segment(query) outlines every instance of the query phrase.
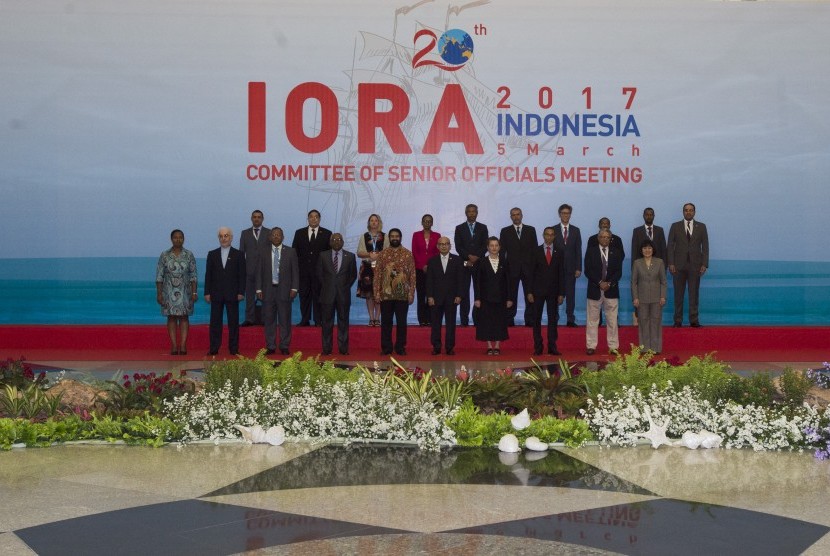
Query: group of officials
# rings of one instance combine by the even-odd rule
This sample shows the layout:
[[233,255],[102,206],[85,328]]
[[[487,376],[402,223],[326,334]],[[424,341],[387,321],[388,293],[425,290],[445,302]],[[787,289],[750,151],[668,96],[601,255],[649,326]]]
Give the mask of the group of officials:
[[[361,261],[359,296],[366,298],[370,313],[370,326],[380,324],[382,354],[406,354],[407,308],[418,298],[418,324],[432,327],[432,354],[454,354],[456,324],[469,327],[472,313],[477,339],[488,342],[488,354],[499,354],[499,341],[507,339],[506,327],[515,325],[519,284],[525,294],[524,324],[533,328],[534,354],[543,354],[542,320],[547,315],[547,353],[557,354],[559,306],[565,304],[566,327],[578,327],[574,315],[576,281],[584,274],[587,280],[586,354],[595,354],[601,315],[605,317],[609,353],[616,354],[619,346],[617,328],[619,289],[625,252],[621,237],[612,233],[609,218],[600,219],[598,233],[589,237],[583,254],[581,230],[570,223],[572,207],[565,203],[558,208],[559,223],[543,229],[541,245],[535,227],[523,223],[521,208],[510,209],[511,225],[502,228],[498,237],[490,235],[486,225],[477,221],[478,207],[472,203],[465,208],[466,220],[454,228],[455,255],[450,238],[432,231],[432,216],[424,215],[421,229],[413,234],[412,251],[402,246],[402,232],[395,227],[384,235],[379,215],[371,215],[357,255],[344,249],[343,236],[321,227],[319,210],[308,212],[308,225],[295,231],[291,247],[284,244],[283,229],[264,227],[264,214],[256,209],[251,216],[252,226],[241,233],[238,250],[232,247],[232,230],[221,227],[218,233],[220,247],[208,253],[204,287],[205,300],[211,305],[209,355],[217,355],[221,342],[223,313],[227,314],[230,354],[238,353],[239,301],[246,299],[245,319],[240,326],[251,326],[263,319],[267,353],[289,354],[291,335],[291,307],[295,297],[300,297],[301,326],[321,325],[323,355],[332,354],[334,321],[337,317],[339,354],[348,355],[350,304]],[[666,301],[666,269],[674,280],[674,327],[682,326],[685,289],[689,289],[689,324],[699,328],[698,309],[700,279],[709,267],[707,226],[695,220],[695,206],[688,202],[683,208],[683,219],[672,224],[667,239],[663,228],[654,224],[654,209],[646,208],[643,213],[644,224],[634,229],[631,237],[632,296],[643,346],[656,352],[661,352],[661,313]],[[371,311],[380,306],[380,323],[376,322]],[[398,327],[394,343],[392,339],[393,319]],[[474,303],[469,302],[472,284]],[[442,322],[445,332],[442,346]]]

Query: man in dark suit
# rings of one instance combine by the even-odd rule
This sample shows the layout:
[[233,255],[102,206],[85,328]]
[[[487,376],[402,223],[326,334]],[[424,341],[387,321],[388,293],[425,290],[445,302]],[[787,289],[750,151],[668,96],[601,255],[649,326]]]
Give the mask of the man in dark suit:
[[617,355],[619,345],[617,320],[619,300],[619,281],[622,276],[622,269],[623,257],[619,251],[610,246],[612,234],[610,230],[601,230],[598,234],[598,244],[588,249],[585,255],[585,274],[588,281],[587,300],[586,353],[591,356],[595,353],[598,341],[598,328],[600,311],[604,311],[607,327],[607,341],[610,354]]
[[[469,325],[470,304],[470,288],[475,265],[480,257],[484,256],[487,250],[487,240],[489,233],[486,224],[476,222],[478,211],[476,204],[468,204],[465,209],[466,221],[455,228],[454,241],[457,253],[461,258],[464,267],[460,307],[460,324],[463,328]],[[473,314],[473,320],[477,317],[474,309]]]
[[322,252],[318,260],[316,271],[317,278],[321,285],[320,297],[322,321],[322,355],[330,355],[332,351],[332,338],[335,309],[337,316],[338,338],[338,347],[340,355],[348,355],[349,345],[349,316],[351,301],[351,289],[357,278],[357,268],[355,254],[343,249],[344,242],[341,233],[333,233],[330,240],[330,250]]
[[[529,292],[530,275],[532,271],[534,253],[538,245],[537,233],[534,227],[522,223],[523,215],[520,208],[515,207],[510,210],[511,226],[504,227],[500,232],[500,246],[508,261],[511,278],[511,298],[514,302],[513,306],[508,311],[508,325],[512,327],[515,323],[519,283],[521,281],[523,293],[526,299]],[[524,326],[533,326],[535,317],[535,311],[531,301],[526,301],[524,315]]]
[[536,313],[533,321],[534,355],[541,355],[543,351],[543,341],[541,331],[542,316],[545,305],[547,305],[548,333],[547,331],[548,353],[554,355],[560,355],[557,345],[558,335],[558,307],[563,303],[565,291],[565,278],[564,261],[562,253],[555,249],[555,227],[546,227],[543,232],[543,244],[535,249],[531,261],[531,278],[530,285],[527,295],[528,301],[535,309]]
[[281,228],[275,227],[270,231],[268,244],[260,252],[260,267],[257,277],[257,298],[263,301],[263,313],[265,329],[266,353],[270,355],[276,352],[276,329],[280,326],[280,343],[279,348],[282,355],[288,355],[291,336],[291,307],[299,288],[299,267],[295,250],[283,245],[284,234]]
[[[612,233],[610,247],[621,253],[625,259],[624,245],[620,237]],[[598,226],[598,231],[611,229],[611,220],[607,217],[603,217],[599,219]],[[596,234],[590,236],[586,245],[586,251],[598,244],[598,235]]]
[[229,351],[233,356],[239,353],[239,302],[244,298],[245,286],[245,260],[240,251],[232,247],[233,231],[229,228],[223,227],[218,230],[220,247],[209,252],[207,257],[204,287],[204,297],[211,309],[209,330],[210,346],[208,355],[216,355],[221,345],[223,312],[227,313]]
[[635,261],[643,257],[641,250],[641,244],[646,239],[650,239],[654,245],[653,257],[661,259],[664,265],[667,264],[666,257],[666,249],[667,245],[664,230],[663,228],[654,224],[655,212],[653,208],[649,207],[643,211],[644,226],[635,227],[632,233],[631,250],[631,262],[632,268]]
[[674,292],[674,327],[682,327],[684,297],[687,282],[689,290],[689,319],[691,327],[700,327],[698,307],[700,280],[707,270],[709,265],[709,248],[708,233],[705,224],[694,220],[696,209],[694,204],[688,203],[683,206],[683,220],[673,223],[670,229],[667,247],[667,260],[669,272],[673,274]]
[[575,289],[576,279],[582,274],[582,244],[580,230],[575,226],[569,224],[572,212],[572,206],[563,203],[558,210],[560,223],[555,226],[555,247],[563,254],[565,270],[565,302],[568,327],[576,327],[575,316]]
[[297,326],[309,326],[312,320],[316,326],[321,323],[321,308],[319,300],[320,288],[321,286],[316,275],[316,267],[319,254],[324,250],[329,249],[331,231],[320,226],[321,216],[319,211],[313,209],[307,214],[308,226],[296,230],[291,247],[296,251],[300,270],[300,288],[299,292],[300,300],[301,319]]
[[245,257],[246,267],[245,306],[245,318],[241,326],[252,326],[256,324],[261,324],[261,318],[257,319],[255,313],[256,301],[256,277],[259,267],[259,253],[264,246],[268,245],[269,229],[263,226],[264,216],[263,212],[259,210],[254,210],[251,215],[252,226],[242,231],[240,236],[239,249]]
[[449,237],[441,237],[437,243],[439,255],[433,257],[428,261],[425,286],[427,302],[431,312],[431,342],[433,347],[432,355],[438,355],[441,351],[441,331],[442,319],[446,322],[445,341],[446,355],[454,355],[456,316],[457,307],[462,299],[464,276],[464,268],[460,257],[449,253],[451,245]]

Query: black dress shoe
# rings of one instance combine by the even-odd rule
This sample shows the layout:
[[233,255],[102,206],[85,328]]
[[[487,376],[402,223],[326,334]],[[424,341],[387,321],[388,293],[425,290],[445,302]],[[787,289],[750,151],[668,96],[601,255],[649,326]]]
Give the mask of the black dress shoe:
[[179,350],[178,354],[181,355],[187,355],[187,350]]
[[280,348],[280,353],[283,355],[289,355],[289,349],[285,348]]
[[541,349],[543,348],[535,348],[533,352],[533,355],[536,356],[542,355],[543,350]]
[[432,355],[440,355],[441,351],[440,348],[433,348],[431,354]]
[[567,323],[566,326],[570,328],[575,328],[579,326],[575,323],[576,322],[571,321]]
[[690,326],[693,328],[700,328],[702,325],[698,322],[695,322],[690,324]]
[[301,327],[306,327],[310,326],[309,322],[307,321],[302,321],[298,323],[294,326]]
[[340,355],[347,356],[349,355],[349,352],[347,351],[339,351]]
[[586,354],[589,355],[594,355],[595,353],[595,349],[591,348],[589,348],[586,350]]
[[548,349],[548,354],[553,355],[561,355],[561,352],[555,347]]
[[515,327],[515,323],[514,319],[510,319],[507,324],[508,327]]
[[455,353],[454,349],[447,349],[446,351],[446,355],[455,355]]
[[382,350],[380,354],[384,356],[391,355],[392,351],[390,350]]
[[239,354],[239,352],[237,351],[231,350],[233,351],[229,351],[230,355],[235,356]]
[[403,356],[407,354],[406,350],[407,349],[403,348],[399,350],[395,350],[396,354]]
[[682,323],[678,322],[675,322],[673,325],[674,328],[680,328],[682,327]]
[[214,351],[212,350],[206,353],[208,354],[206,355],[210,356],[214,356],[218,354],[218,350]]
[[276,351],[275,349],[271,349],[269,348],[265,350],[266,355],[271,355],[275,353]]
[[468,327],[469,325],[469,323],[467,322],[462,322],[458,325],[461,327]]
[[251,321],[247,321],[247,320],[238,325],[241,327],[246,327],[255,326],[255,323]]
[[330,350],[325,350],[320,353],[323,355],[331,355],[332,351]]

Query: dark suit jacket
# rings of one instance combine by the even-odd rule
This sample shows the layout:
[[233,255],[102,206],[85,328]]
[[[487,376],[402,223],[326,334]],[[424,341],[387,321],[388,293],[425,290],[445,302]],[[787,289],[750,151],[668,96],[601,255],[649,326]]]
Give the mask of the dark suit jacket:
[[[280,258],[279,275],[279,284],[275,291],[278,301],[285,301],[290,300],[290,290],[299,290],[300,277],[297,257],[294,249],[283,244]],[[263,292],[264,298],[269,299],[274,295],[272,260],[271,253],[272,245],[270,242],[260,250],[259,260],[260,264],[256,282],[256,289]]]
[[476,222],[473,235],[471,235],[467,221],[456,226],[454,237],[455,248],[463,263],[468,260],[468,255],[472,255],[482,257],[487,253],[487,242],[489,233],[486,225],[480,222]]
[[498,267],[498,271],[494,273],[493,269],[488,257],[483,257],[476,266],[474,272],[474,299],[489,302],[507,302],[510,298],[510,285],[511,281],[509,268],[509,264],[504,257],[500,257],[500,262]]
[[[623,243],[620,237],[613,233],[609,247],[614,249],[621,253],[624,260],[625,254],[624,247]],[[598,234],[595,234],[589,237],[586,247],[586,252],[593,247],[598,245]]]
[[[599,244],[588,249],[585,255],[585,275],[588,280],[587,297],[593,300],[599,300],[601,292],[599,286],[602,276],[602,261]],[[608,265],[606,279],[605,281],[610,282],[610,287],[605,293],[605,297],[610,299],[619,298],[619,285],[618,283],[622,276],[622,266],[623,258],[621,253],[609,245]]]
[[320,302],[327,305],[334,304],[336,300],[345,301],[348,306],[351,301],[351,294],[350,290],[357,278],[357,265],[354,253],[341,249],[339,257],[338,271],[335,275],[331,250],[323,251],[319,256],[316,269],[317,277],[321,284]]
[[244,295],[246,278],[245,261],[241,252],[231,246],[225,268],[222,267],[221,249],[219,248],[210,251],[207,256],[204,286],[204,295],[211,295],[211,302],[236,301],[238,295]]
[[[632,268],[635,261],[643,257],[640,246],[643,241],[648,238],[645,225],[633,229],[632,233],[631,252],[631,262]],[[653,224],[653,242],[655,246],[653,256],[655,258],[659,258],[665,262],[666,258],[666,250],[667,246],[665,234],[663,228]]]
[[239,245],[239,249],[245,257],[247,275],[251,276],[255,275],[259,267],[258,257],[260,249],[264,246],[270,244],[269,239],[270,229],[261,225],[258,240],[254,238],[253,227],[243,230],[240,236]]
[[296,230],[291,246],[296,252],[300,270],[300,276],[305,280],[309,279],[314,275],[319,254],[323,251],[330,249],[330,240],[332,232],[322,227],[318,227],[314,243],[310,242],[308,235],[308,226],[304,227]]
[[552,295],[561,296],[565,296],[565,272],[562,252],[556,250],[555,245],[552,251],[551,263],[548,265],[544,244],[539,246],[533,251],[532,262],[531,282],[528,293],[532,293],[535,297]]
[[705,224],[694,220],[691,240],[687,239],[685,231],[685,221],[682,220],[671,225],[667,246],[667,265],[674,265],[678,270],[699,271],[701,266],[709,268],[709,250],[708,233]]
[[569,233],[568,242],[565,246],[562,231],[561,223],[554,226],[555,230],[555,235],[554,246],[563,254],[565,269],[566,273],[572,274],[577,270],[582,271],[582,243],[580,229],[573,225],[568,225]]
[[425,289],[427,298],[433,298],[436,305],[443,305],[448,298],[452,300],[456,297],[460,297],[464,294],[462,284],[462,279],[463,263],[460,257],[451,253],[448,260],[446,274],[441,263],[441,258],[440,254],[431,258],[427,263],[426,280],[426,284]]
[[529,275],[532,269],[535,248],[539,245],[535,228],[532,226],[522,224],[522,236],[519,238],[516,232],[515,226],[511,225],[503,228],[500,232],[500,237],[501,250],[510,262],[510,269],[511,275],[514,280],[524,271],[524,275]]

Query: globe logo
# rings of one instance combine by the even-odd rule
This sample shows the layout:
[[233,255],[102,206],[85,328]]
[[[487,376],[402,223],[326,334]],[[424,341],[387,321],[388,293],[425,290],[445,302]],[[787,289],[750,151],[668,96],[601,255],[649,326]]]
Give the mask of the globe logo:
[[469,34],[462,30],[458,29],[452,29],[443,33],[438,41],[438,51],[441,58],[449,64],[458,65],[464,65],[472,56],[474,47],[472,39]]

